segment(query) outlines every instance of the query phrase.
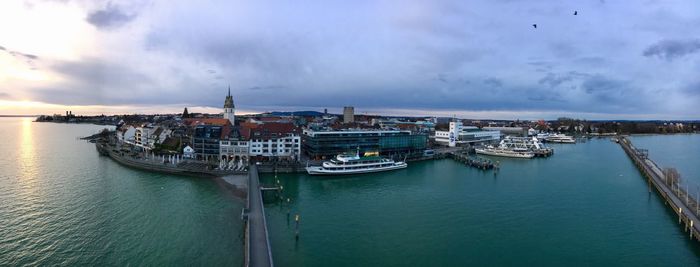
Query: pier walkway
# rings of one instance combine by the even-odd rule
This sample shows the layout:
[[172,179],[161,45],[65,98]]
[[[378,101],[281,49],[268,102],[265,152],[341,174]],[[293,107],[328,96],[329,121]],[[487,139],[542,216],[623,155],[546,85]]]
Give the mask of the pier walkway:
[[261,189],[257,167],[256,165],[251,165],[249,171],[248,195],[246,207],[247,212],[246,215],[247,220],[246,225],[246,239],[245,237],[246,253],[245,266],[262,266],[264,267],[273,266],[273,262],[267,229]]
[[679,224],[683,223],[685,231],[689,233],[689,237],[700,241],[700,220],[698,216],[700,216],[700,207],[697,200],[691,196],[682,188],[680,188],[677,179],[669,179],[669,175],[664,174],[664,171],[644,153],[638,149],[634,147],[630,140],[624,137],[620,137],[619,143],[638,168],[648,180],[650,191],[652,184],[661,196],[677,215]]

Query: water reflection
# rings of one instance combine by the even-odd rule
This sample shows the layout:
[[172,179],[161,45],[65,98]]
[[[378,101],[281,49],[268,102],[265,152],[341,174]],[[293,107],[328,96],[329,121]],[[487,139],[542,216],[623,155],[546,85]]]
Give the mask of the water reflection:
[[19,148],[19,160],[18,164],[19,168],[19,181],[25,187],[33,185],[35,180],[36,160],[34,137],[32,125],[32,118],[23,118],[21,124],[21,140]]

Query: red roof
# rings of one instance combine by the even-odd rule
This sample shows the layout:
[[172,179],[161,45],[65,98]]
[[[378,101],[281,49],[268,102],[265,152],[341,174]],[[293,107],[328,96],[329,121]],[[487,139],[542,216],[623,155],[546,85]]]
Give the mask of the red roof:
[[241,123],[240,134],[245,140],[256,139],[270,139],[287,136],[287,134],[294,133],[298,134],[301,130],[292,123],[267,123],[263,124],[247,123]]
[[185,124],[189,126],[202,125],[212,125],[225,126],[229,125],[230,127],[230,122],[228,119],[222,118],[189,118],[185,119]]

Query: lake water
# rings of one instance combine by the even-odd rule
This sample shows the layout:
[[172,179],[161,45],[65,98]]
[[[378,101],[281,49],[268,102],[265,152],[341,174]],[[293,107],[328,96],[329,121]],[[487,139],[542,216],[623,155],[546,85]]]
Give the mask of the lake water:
[[[655,193],[650,194],[646,184],[618,144],[605,139],[593,139],[585,143],[552,145],[556,155],[543,159],[500,159],[502,167],[499,175],[470,168],[449,159],[410,163],[407,169],[392,172],[331,179],[300,174],[280,174],[278,178],[285,189],[284,196],[292,199],[290,204],[271,201],[266,204],[275,264],[282,266],[581,266],[700,266],[700,243],[691,240],[678,224],[675,216]],[[301,219],[299,240],[295,242],[293,217],[298,213]],[[686,161],[697,163],[700,158],[695,154],[687,154]],[[265,183],[274,183],[274,175],[264,175]],[[286,220],[288,211],[292,214],[290,223]],[[271,193],[266,193],[269,199],[276,197]]]
[[240,219],[241,201],[235,200],[227,190],[221,188],[214,180],[167,175],[140,171],[124,167],[105,157],[99,156],[93,144],[75,139],[80,136],[86,136],[97,132],[103,126],[70,124],[34,123],[31,118],[0,118],[0,209],[0,266],[36,265],[41,266],[190,266],[195,265],[218,266],[241,266],[243,261],[242,223]]
[[[502,168],[498,175],[469,168],[449,159],[410,163],[407,169],[391,172],[329,179],[298,174],[280,174],[278,178],[284,187],[284,198],[291,198],[290,204],[276,202],[274,192],[265,192],[267,219],[276,266],[679,266],[700,266],[700,243],[691,240],[677,223],[677,219],[655,193],[650,194],[644,180],[618,145],[605,139],[593,139],[586,143],[554,145],[556,153],[552,158],[527,160],[500,159]],[[93,145],[75,138],[97,132],[102,126],[66,124],[35,123],[23,118],[1,118],[0,123],[0,209],[0,265],[53,265],[241,266],[243,259],[241,209],[243,204],[213,180],[151,173],[130,169],[98,155]],[[652,159],[677,167],[685,177],[698,174],[698,136],[669,136],[633,137],[636,145],[649,148]],[[294,214],[301,214],[300,239],[294,239]],[[677,146],[686,149],[676,158],[661,156]],[[274,184],[274,175],[263,175],[263,183]]]

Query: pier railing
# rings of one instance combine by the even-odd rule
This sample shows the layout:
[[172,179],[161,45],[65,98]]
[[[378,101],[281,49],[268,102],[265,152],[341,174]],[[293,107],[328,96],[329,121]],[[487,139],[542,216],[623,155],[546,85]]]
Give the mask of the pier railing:
[[700,241],[700,221],[698,218],[700,215],[700,209],[698,201],[700,190],[690,192],[690,183],[682,184],[680,176],[674,169],[670,168],[661,169],[655,162],[648,158],[648,151],[636,148],[627,138],[622,137],[618,140],[624,150],[647,179],[650,193],[652,186],[656,188],[659,194],[678,216],[678,223],[684,223],[685,227],[684,229],[689,232],[690,238],[694,238]]
[[649,171],[662,178],[664,184],[670,187],[671,191],[688,206],[695,215],[700,216],[700,204],[697,200],[700,199],[700,185],[692,182],[686,179],[682,179],[681,175],[677,172],[675,168],[663,168],[654,161],[649,158],[646,150],[635,147],[626,137],[625,145],[628,145],[632,151],[640,157],[650,170]]

